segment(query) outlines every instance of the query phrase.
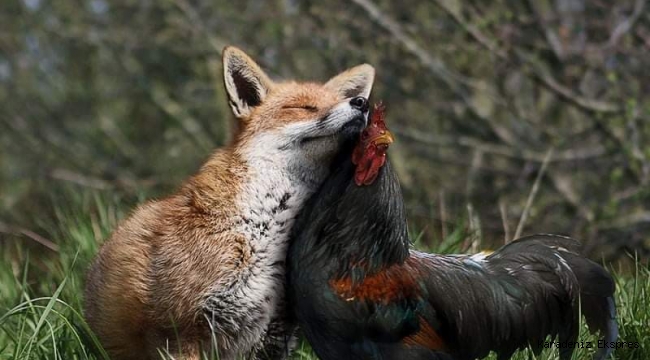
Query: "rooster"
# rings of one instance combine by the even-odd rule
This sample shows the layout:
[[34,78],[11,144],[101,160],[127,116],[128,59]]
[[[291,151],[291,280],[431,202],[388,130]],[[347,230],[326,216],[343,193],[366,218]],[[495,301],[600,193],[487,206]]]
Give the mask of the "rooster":
[[[509,359],[516,350],[528,347],[537,355],[549,344],[547,338],[555,339],[562,360],[570,359],[578,337],[580,308],[591,331],[599,330],[605,344],[611,345],[618,337],[613,294],[615,286],[611,276],[601,266],[582,256],[580,243],[570,238],[552,235],[535,235],[514,240],[491,254],[461,255],[437,255],[416,251],[411,246],[400,185],[385,152],[394,140],[384,124],[383,106],[376,106],[358,142],[350,144],[334,167],[330,176],[304,209],[293,229],[293,237],[288,256],[288,289],[291,311],[317,355],[322,359],[442,359],[467,360],[486,357],[490,351],[496,352],[499,359]],[[611,352],[611,348],[599,348],[594,359],[605,359]]]

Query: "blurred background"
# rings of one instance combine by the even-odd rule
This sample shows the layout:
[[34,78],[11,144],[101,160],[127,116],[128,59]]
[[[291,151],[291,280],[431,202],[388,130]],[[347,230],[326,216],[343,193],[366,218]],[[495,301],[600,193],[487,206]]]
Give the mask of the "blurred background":
[[221,48],[232,43],[250,54],[273,78],[323,81],[351,66],[367,61],[378,69],[372,98],[387,103],[389,125],[398,139],[390,155],[404,187],[412,229],[424,243],[435,243],[462,229],[468,250],[497,246],[517,235],[545,232],[567,234],[587,242],[590,256],[612,262],[628,252],[648,257],[650,246],[650,18],[650,7],[645,0],[432,0],[270,1],[174,0],[3,0],[0,4],[0,251],[21,253],[25,247],[32,248],[32,259],[56,252],[62,237],[56,230],[63,219],[107,219],[105,228],[88,230],[97,242],[139,201],[169,193],[200,166],[213,149],[229,142],[234,124],[222,85]]

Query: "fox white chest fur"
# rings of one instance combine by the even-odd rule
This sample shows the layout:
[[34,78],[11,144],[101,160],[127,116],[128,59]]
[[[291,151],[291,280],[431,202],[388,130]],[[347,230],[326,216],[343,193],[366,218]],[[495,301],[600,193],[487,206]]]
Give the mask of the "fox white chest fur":
[[[244,184],[242,193],[236,201],[240,216],[237,220],[237,231],[249,239],[254,261],[272,270],[271,273],[282,267],[286,253],[286,248],[290,230],[297,215],[303,204],[314,192],[328,173],[327,166],[316,164],[288,149],[280,149],[274,135],[264,135],[257,138],[255,142],[262,145],[244,151],[244,159],[249,169],[250,179]],[[250,284],[252,292],[259,290],[257,286],[264,287],[266,283],[255,284],[253,280]]]
[[[243,185],[241,194],[237,199],[238,216],[234,220],[236,232],[244,236],[248,241],[251,249],[250,264],[246,269],[237,275],[236,284],[225,289],[221,284],[216,286],[213,293],[206,302],[206,308],[213,327],[222,329],[229,333],[237,334],[237,338],[248,337],[253,343],[263,338],[274,320],[283,321],[285,266],[285,260],[291,228],[304,202],[310,197],[327,174],[326,167],[309,166],[310,162],[287,149],[279,149],[272,136],[265,136],[255,140],[256,144],[267,144],[243,151],[243,158],[249,170],[249,180]],[[230,306],[236,302],[238,306]]]

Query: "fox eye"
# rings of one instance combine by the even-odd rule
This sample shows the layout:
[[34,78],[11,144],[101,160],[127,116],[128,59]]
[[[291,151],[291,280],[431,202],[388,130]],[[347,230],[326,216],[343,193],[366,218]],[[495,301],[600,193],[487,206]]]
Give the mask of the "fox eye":
[[301,109],[306,110],[312,112],[317,112],[318,110],[318,108],[316,106],[312,105],[290,105],[288,106],[284,106],[283,109]]

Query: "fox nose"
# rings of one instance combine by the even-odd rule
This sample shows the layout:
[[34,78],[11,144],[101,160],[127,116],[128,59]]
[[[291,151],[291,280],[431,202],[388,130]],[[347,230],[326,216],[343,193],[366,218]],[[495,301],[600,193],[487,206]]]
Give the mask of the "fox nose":
[[350,105],[354,108],[359,110],[363,112],[367,112],[369,108],[369,104],[368,100],[364,97],[358,96],[359,97],[355,97],[350,100]]

